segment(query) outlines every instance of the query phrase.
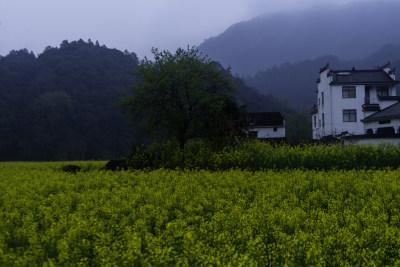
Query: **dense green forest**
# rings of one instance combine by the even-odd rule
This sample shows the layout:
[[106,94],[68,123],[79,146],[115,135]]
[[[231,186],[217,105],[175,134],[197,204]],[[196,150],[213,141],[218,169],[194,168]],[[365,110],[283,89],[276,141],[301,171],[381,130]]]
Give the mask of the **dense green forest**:
[[59,48],[47,47],[44,52],[37,57],[26,50],[12,51],[0,60],[0,103],[1,112],[0,119],[1,123],[0,134],[0,160],[43,160],[108,158],[130,151],[127,145],[134,137],[134,130],[119,112],[114,103],[118,96],[118,90],[126,87],[135,79],[129,71],[139,62],[135,54],[107,48],[91,42],[79,41],[71,42],[63,41]]
[[[96,42],[79,40],[71,42],[65,41],[58,47],[47,47],[44,52],[37,56],[25,49],[11,52],[6,56],[0,58],[0,160],[49,160],[108,159],[130,154],[133,146],[146,141],[146,137],[139,136],[124,115],[119,110],[117,104],[120,91],[126,90],[135,82],[134,69],[139,62],[135,53],[108,48]],[[239,104],[245,104],[250,112],[272,111],[291,112],[290,108],[281,100],[270,95],[266,96],[259,93],[256,89],[246,86],[240,78],[235,78],[237,86],[237,100]]]

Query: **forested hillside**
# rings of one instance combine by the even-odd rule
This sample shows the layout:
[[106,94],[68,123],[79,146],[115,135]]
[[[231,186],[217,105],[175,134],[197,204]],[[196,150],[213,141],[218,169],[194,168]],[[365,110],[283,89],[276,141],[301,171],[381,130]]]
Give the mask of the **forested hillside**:
[[[0,58],[0,160],[15,160],[108,159],[129,154],[132,146],[144,141],[147,137],[137,135],[125,115],[120,112],[117,106],[119,91],[128,89],[135,81],[133,73],[135,66],[139,63],[135,53],[123,52],[102,46],[98,42],[72,41],[63,41],[60,47],[47,47],[43,53],[37,56],[25,50],[11,51],[7,56]],[[290,108],[286,107],[282,101],[274,97],[261,95],[256,89],[247,86],[237,77],[238,93],[238,103],[247,105],[250,111],[275,111],[290,112]]]
[[241,78],[236,77],[235,80],[237,87],[237,100],[239,105],[245,105],[248,112],[280,112],[284,114],[291,113],[295,111],[286,98],[280,96],[280,94],[273,95],[269,94],[263,94],[258,91],[255,87],[248,86]]
[[134,136],[134,130],[126,119],[119,112],[115,104],[118,97],[118,90],[126,88],[135,79],[129,71],[139,62],[134,53],[125,53],[89,42],[80,41],[70,42],[64,41],[59,48],[47,47],[44,52],[37,57],[26,50],[12,51],[0,60],[0,160],[48,160],[71,159],[91,159],[108,158],[130,152],[127,144],[132,143]]

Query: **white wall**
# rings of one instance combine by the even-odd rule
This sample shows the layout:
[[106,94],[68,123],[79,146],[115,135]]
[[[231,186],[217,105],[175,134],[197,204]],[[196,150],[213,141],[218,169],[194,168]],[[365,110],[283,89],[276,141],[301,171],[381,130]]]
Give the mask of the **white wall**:
[[251,131],[257,131],[257,138],[280,138],[285,137],[285,128],[284,126],[275,126],[276,127],[277,127],[277,131],[273,131],[274,127],[274,126],[272,126],[270,127],[266,127],[252,128]]
[[[331,81],[331,77],[327,77],[327,73],[329,72],[329,69],[325,69],[320,75],[320,80],[318,84],[317,95],[317,102],[318,113],[314,114],[312,117],[316,116],[316,128],[313,121],[313,139],[319,139],[325,135],[326,129],[323,124],[322,114],[325,114],[325,125],[329,124],[330,120],[329,115],[331,105],[330,98],[331,98],[329,89],[330,85],[329,84]],[[324,94],[322,98],[322,93]],[[324,101],[321,100],[324,99]]]
[[[338,134],[342,132],[347,131],[351,134],[364,134],[364,126],[361,120],[365,118],[362,109],[362,105],[364,104],[365,92],[365,85],[356,85],[356,98],[342,98],[342,85],[339,86],[331,86],[332,96],[332,102],[331,123],[329,126],[329,132]],[[356,109],[356,122],[343,122],[343,109]]]
[[399,101],[393,100],[395,101],[382,101],[380,102],[380,106],[381,110],[390,106],[398,102]]

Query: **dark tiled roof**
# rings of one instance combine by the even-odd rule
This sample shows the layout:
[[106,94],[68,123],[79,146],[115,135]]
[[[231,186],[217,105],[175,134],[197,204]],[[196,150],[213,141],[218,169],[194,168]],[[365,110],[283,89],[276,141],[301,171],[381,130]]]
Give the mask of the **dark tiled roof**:
[[341,70],[339,71],[335,70],[331,70],[329,73],[330,76],[332,76],[332,80],[331,84],[355,84],[374,83],[378,84],[393,83],[399,83],[394,80],[383,70],[377,69],[379,70],[356,70]]
[[379,96],[377,97],[381,100],[391,100],[400,101],[400,96]]
[[374,121],[378,120],[391,119],[396,118],[400,118],[400,102],[398,102],[384,109],[369,116],[362,120],[364,122]]
[[261,126],[259,127],[266,126],[275,126],[284,125],[284,118],[281,114],[280,112],[263,112],[261,113],[249,113],[246,121],[246,125],[249,126]]

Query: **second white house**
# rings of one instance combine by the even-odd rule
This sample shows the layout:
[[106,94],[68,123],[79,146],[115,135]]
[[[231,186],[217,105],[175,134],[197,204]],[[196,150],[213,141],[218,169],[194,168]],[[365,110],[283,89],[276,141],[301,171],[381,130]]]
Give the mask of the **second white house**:
[[398,134],[400,126],[400,97],[396,96],[396,86],[399,82],[395,80],[395,72],[389,64],[373,69],[355,70],[357,69],[343,70],[333,70],[329,68],[329,64],[320,70],[320,76],[317,81],[318,85],[317,94],[317,104],[313,106],[312,115],[313,139],[319,139],[329,136],[347,136],[386,133]]

